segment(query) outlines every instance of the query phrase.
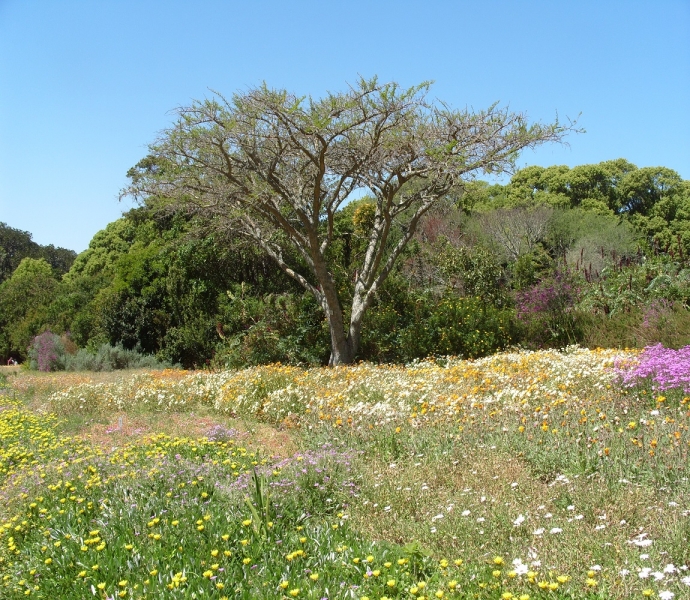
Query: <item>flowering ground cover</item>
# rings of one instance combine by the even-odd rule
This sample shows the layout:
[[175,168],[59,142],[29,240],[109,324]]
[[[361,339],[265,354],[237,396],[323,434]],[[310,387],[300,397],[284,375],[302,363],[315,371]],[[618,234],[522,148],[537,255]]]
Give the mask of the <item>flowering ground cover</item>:
[[[10,376],[0,406],[0,597],[73,598],[421,598],[690,598],[690,490],[688,479],[690,403],[675,356],[653,349],[641,352],[569,350],[505,353],[474,361],[443,359],[398,366],[359,365],[332,369],[305,369],[275,365],[218,373],[173,371],[124,374],[98,380],[85,375]],[[185,436],[154,433],[185,415],[193,432],[204,422],[206,435]],[[661,388],[657,375],[668,365],[676,379]],[[148,434],[121,424],[148,418]],[[645,368],[651,354],[655,369]]]

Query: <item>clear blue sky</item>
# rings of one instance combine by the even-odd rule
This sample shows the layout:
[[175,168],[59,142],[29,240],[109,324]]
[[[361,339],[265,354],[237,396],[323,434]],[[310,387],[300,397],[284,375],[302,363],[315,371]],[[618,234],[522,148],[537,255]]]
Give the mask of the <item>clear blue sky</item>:
[[118,191],[126,184],[125,172],[147,153],[147,144],[174,119],[170,110],[209,93],[209,88],[228,94],[262,83],[313,96],[343,89],[360,74],[409,85],[433,79],[432,95],[456,107],[485,108],[497,100],[537,121],[576,115],[588,133],[569,138],[570,147],[552,146],[522,155],[521,164],[583,164],[623,157],[640,166],[667,166],[690,180],[690,0],[600,0],[596,1],[460,0],[237,1],[117,0],[0,0],[0,221],[33,234],[35,241],[84,251],[93,235],[131,206],[117,202]]

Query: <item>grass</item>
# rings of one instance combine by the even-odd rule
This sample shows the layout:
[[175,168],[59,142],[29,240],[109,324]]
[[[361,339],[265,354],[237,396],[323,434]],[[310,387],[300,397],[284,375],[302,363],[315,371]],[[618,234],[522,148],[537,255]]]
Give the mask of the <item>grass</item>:
[[17,398],[0,395],[0,596],[4,598],[369,598],[475,598],[479,599],[681,597],[690,595],[690,486],[688,479],[690,400],[680,389],[657,394],[645,381],[628,390],[617,385],[612,369],[616,360],[635,361],[635,353],[569,351],[507,354],[471,362],[417,363],[406,368],[364,365],[335,369],[300,369],[276,365],[225,373],[20,374],[7,378]]

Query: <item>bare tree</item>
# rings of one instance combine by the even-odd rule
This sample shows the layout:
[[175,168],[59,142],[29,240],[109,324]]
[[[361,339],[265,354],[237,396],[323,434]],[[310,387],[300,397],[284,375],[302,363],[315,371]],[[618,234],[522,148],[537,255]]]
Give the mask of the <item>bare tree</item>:
[[552,207],[545,206],[500,208],[481,214],[479,221],[483,229],[505,253],[510,261],[514,261],[524,254],[532,252],[545,237],[554,211]]
[[[150,146],[150,154],[128,173],[132,184],[121,192],[147,203],[192,208],[256,242],[284,271],[312,293],[324,311],[331,329],[331,365],[353,362],[359,347],[363,315],[428,209],[452,188],[478,172],[502,172],[512,167],[520,150],[550,141],[558,141],[573,127],[556,123],[528,125],[526,116],[493,106],[482,112],[459,111],[426,99],[429,83],[402,90],[396,83],[381,84],[376,79],[360,81],[343,93],[329,93],[323,98],[299,97],[286,91],[269,89],[266,85],[226,99],[220,94],[177,110],[178,120]],[[341,206],[363,190],[375,198],[376,208],[364,255],[354,280],[349,315],[343,306],[326,253],[334,238],[334,217]],[[288,261],[286,247],[295,248],[303,265]]]

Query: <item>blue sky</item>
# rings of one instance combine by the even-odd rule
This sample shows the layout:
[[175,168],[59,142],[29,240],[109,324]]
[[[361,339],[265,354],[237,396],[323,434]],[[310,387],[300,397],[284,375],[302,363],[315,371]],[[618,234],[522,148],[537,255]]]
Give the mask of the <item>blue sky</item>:
[[408,85],[434,79],[432,95],[456,107],[482,109],[497,101],[536,120],[578,116],[587,133],[569,137],[570,147],[551,146],[523,154],[520,164],[584,164],[622,157],[639,166],[667,166],[690,180],[690,0],[625,1],[429,0],[414,2],[402,0],[297,1],[57,0],[0,0],[0,221],[33,234],[35,241],[84,251],[93,235],[131,206],[116,200],[128,169],[147,153],[147,144],[174,119],[170,110],[208,94],[211,88],[228,95],[262,83],[313,96],[343,89],[360,74]]

